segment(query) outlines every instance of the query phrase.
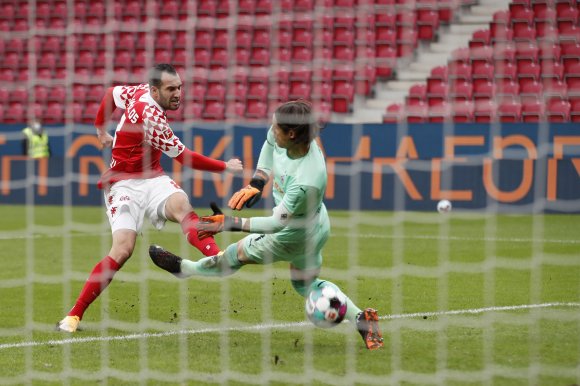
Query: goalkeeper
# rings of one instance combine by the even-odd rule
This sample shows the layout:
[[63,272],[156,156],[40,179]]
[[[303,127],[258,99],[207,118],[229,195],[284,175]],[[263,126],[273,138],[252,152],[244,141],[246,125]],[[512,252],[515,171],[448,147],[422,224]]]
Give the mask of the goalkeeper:
[[[309,103],[304,101],[290,101],[279,106],[274,114],[271,127],[261,150],[255,174],[250,184],[233,195],[228,204],[231,209],[242,210],[244,206],[251,207],[259,200],[264,186],[273,177],[273,196],[275,203],[272,216],[246,218],[225,216],[213,202],[214,215],[202,217],[197,225],[200,239],[224,231],[240,231],[251,233],[236,243],[229,245],[223,252],[194,262],[175,255],[159,246],[151,245],[149,254],[155,264],[181,278],[197,275],[210,276],[224,276],[234,273],[245,264],[268,264],[280,261],[289,262],[292,286],[304,298],[310,290],[323,281],[318,277],[322,263],[321,251],[330,234],[330,222],[323,200],[327,183],[326,163],[322,152],[315,140],[320,130]],[[369,308],[363,311],[347,298],[347,317],[359,331],[367,348],[373,350],[383,346],[383,341],[379,327],[377,310]]]

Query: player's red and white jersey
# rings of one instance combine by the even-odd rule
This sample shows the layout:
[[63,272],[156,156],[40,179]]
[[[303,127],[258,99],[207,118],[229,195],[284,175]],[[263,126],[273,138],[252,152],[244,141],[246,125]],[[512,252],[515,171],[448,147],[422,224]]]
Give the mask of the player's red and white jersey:
[[131,178],[147,178],[165,174],[159,162],[163,153],[174,159],[186,148],[169,126],[165,112],[150,95],[148,83],[136,86],[116,86],[113,90],[113,97],[116,107],[125,110],[116,129],[112,150],[112,156],[110,168],[102,177],[100,185],[108,185],[119,180]]

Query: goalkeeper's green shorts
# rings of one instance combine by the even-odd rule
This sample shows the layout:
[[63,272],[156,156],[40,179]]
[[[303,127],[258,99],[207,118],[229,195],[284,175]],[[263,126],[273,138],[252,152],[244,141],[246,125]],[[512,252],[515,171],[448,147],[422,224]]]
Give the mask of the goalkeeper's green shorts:
[[294,229],[284,230],[275,234],[250,234],[243,239],[243,247],[246,256],[258,264],[269,264],[282,261],[288,262],[292,264],[294,268],[302,270],[308,270],[320,268],[322,264],[322,256],[321,252],[330,235],[330,222],[327,213],[323,212],[319,217],[318,223],[307,229]]

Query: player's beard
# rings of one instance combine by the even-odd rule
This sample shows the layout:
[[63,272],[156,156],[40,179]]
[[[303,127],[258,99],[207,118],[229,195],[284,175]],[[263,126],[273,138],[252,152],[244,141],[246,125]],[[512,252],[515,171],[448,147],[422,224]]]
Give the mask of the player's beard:
[[167,104],[166,110],[176,110],[179,108],[180,104],[180,100],[178,99],[176,100],[169,100]]

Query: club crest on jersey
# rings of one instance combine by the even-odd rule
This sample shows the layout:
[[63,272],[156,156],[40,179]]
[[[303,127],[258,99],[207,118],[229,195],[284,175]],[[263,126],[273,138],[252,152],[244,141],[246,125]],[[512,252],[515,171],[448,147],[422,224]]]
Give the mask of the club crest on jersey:
[[107,201],[110,206],[112,204],[114,199],[114,194],[113,196],[112,194],[108,196]]

